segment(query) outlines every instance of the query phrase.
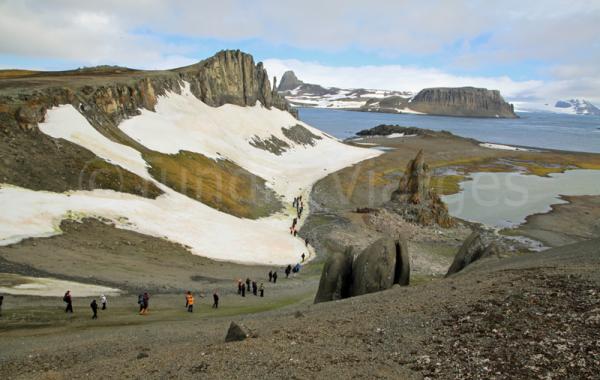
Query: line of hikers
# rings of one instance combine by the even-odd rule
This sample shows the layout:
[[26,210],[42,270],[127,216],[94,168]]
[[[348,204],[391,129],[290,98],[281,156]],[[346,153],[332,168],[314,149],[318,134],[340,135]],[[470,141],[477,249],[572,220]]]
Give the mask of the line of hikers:
[[[70,289],[67,291],[63,297],[63,300],[66,304],[65,313],[73,313],[72,297]],[[98,305],[96,299],[93,299],[91,303],[90,302],[90,307],[93,313],[92,319],[97,319]],[[102,306],[101,309],[106,311],[107,307],[107,298],[104,294],[100,296],[100,302]]]
[[[148,315],[150,296],[148,292],[144,292],[143,294],[139,294],[137,302],[139,306],[139,315]],[[65,313],[73,313],[73,301],[71,291],[67,290],[63,297],[63,300],[66,304]],[[188,312],[193,313],[194,297],[191,291],[187,291],[185,295],[186,300],[186,304],[185,306]],[[97,300],[93,299],[90,305],[93,314],[91,319],[97,319],[99,306]],[[103,293],[100,297],[101,310],[107,310],[107,298]],[[219,302],[219,296],[216,290],[213,293],[213,303],[212,308],[218,308]],[[0,296],[0,307],[3,300],[3,296]],[[204,298],[201,294],[200,297]]]
[[298,223],[298,220],[301,218],[304,207],[303,206],[302,196],[298,196],[300,197],[295,197],[292,204],[293,206],[296,210],[297,217],[293,218],[291,227],[290,228],[290,232],[293,236],[297,236],[298,232],[297,228],[296,227]]
[[254,296],[260,295],[260,297],[264,297],[264,285],[261,281],[260,287],[256,281],[251,281],[248,277],[244,283],[240,278],[237,282],[238,290],[238,294],[245,298],[246,294],[246,291],[250,292],[251,291]]

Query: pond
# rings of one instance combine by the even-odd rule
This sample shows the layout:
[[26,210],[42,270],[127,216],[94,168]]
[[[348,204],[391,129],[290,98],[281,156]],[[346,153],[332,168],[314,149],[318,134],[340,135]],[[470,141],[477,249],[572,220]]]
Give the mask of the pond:
[[461,192],[452,195],[441,197],[447,204],[451,215],[462,219],[481,223],[487,226],[501,228],[514,226],[523,223],[527,216],[538,213],[544,213],[550,211],[553,204],[568,203],[560,198],[560,195],[600,195],[600,170],[570,170],[563,173],[556,173],[546,177],[516,173],[472,173],[469,180],[460,183]]

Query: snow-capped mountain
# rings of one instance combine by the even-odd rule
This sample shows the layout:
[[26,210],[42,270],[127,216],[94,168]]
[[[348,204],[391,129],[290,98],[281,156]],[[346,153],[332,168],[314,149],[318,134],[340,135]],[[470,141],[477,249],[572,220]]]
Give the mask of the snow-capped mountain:
[[577,115],[600,115],[600,109],[587,100],[581,99],[572,99],[568,100],[559,100],[555,102],[542,103],[524,102],[514,102],[516,112],[547,112]]
[[570,110],[572,113],[580,115],[600,115],[600,109],[595,106],[590,102],[586,100],[580,99],[572,99],[567,101],[560,100],[555,103],[555,108],[558,108],[566,110]]

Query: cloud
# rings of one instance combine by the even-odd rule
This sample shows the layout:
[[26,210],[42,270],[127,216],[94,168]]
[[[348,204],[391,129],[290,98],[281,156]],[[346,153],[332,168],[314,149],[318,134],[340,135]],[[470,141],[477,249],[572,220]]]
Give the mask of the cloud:
[[437,69],[412,66],[391,65],[375,66],[346,66],[342,67],[322,65],[318,63],[293,60],[267,59],[264,63],[269,75],[280,78],[286,70],[293,70],[300,79],[307,83],[314,83],[329,87],[385,89],[390,90],[406,90],[415,92],[428,87],[449,87],[472,86],[499,90],[506,99],[516,101],[553,101],[564,98],[585,98],[600,103],[600,98],[597,90],[600,86],[600,80],[591,78],[554,80],[550,81],[534,80],[515,81],[507,76],[494,77],[454,75]]
[[391,90],[405,90],[416,92],[427,87],[446,87],[469,86],[484,87],[492,89],[499,89],[506,97],[516,97],[534,88],[542,86],[544,82],[535,80],[523,81],[515,81],[506,76],[500,77],[459,76],[450,74],[437,69],[412,66],[391,65],[375,66],[349,66],[341,67],[327,66],[316,63],[309,63],[296,60],[269,59],[264,61],[265,66],[271,76],[276,75],[279,79],[286,70],[293,70],[300,79],[308,83],[315,83],[330,87],[386,89]]
[[[361,0],[332,1],[308,0],[293,2],[274,0],[222,0],[218,1],[124,0],[85,1],[77,0],[0,0],[0,55],[22,57],[32,60],[58,60],[80,64],[117,64],[140,68],[163,68],[197,61],[198,41],[212,40],[232,43],[252,40],[263,46],[286,47],[308,54],[312,51],[330,54],[353,52],[368,57],[384,57],[386,61],[439,62],[438,70],[407,66],[362,67],[372,87],[383,87],[390,82],[405,88],[427,83],[446,84],[466,83],[500,87],[505,93],[522,96],[538,82],[516,81],[507,77],[462,77],[446,73],[470,71],[485,72],[487,67],[495,66],[494,72],[502,72],[502,67],[511,67],[511,74],[518,75],[520,64],[539,68],[527,71],[543,79],[547,89],[560,88],[583,94],[599,94],[600,30],[600,0],[565,1],[561,0],[530,1],[506,0],[501,2],[466,0],[400,0],[371,3]],[[334,78],[348,84],[356,79],[356,71],[346,68],[342,72],[320,77],[324,83]],[[381,73],[396,76],[383,81]],[[422,79],[413,79],[411,73]]]

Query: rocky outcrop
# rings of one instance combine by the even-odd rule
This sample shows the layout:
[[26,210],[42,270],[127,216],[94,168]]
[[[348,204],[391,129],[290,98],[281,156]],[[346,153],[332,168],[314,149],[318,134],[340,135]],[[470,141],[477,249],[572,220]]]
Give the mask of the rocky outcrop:
[[442,135],[447,136],[453,136],[451,132],[445,131],[436,131],[429,129],[414,127],[410,127],[395,125],[382,124],[375,127],[368,129],[362,130],[356,133],[357,136],[388,136],[394,134],[399,134],[415,136],[438,136]]
[[396,239],[385,237],[376,241],[364,249],[357,257],[353,259],[352,248],[347,248],[344,253],[336,252],[329,257],[323,269],[316,298],[315,303],[324,302],[386,290],[397,284],[405,286],[409,285],[410,271],[410,261],[406,241],[402,236]]
[[495,242],[486,242],[482,235],[478,232],[473,232],[463,243],[455,257],[446,275],[446,277],[458,272],[462,270],[472,263],[483,258],[493,256],[498,256],[500,248]]
[[291,71],[286,71],[281,78],[280,81],[278,88],[277,88],[279,92],[291,91],[292,90],[298,87],[304,83],[305,82],[303,82],[297,78],[294,72],[290,70]]
[[314,303],[331,301],[346,298],[351,295],[352,277],[352,263],[353,257],[351,248],[347,248],[345,252],[335,252],[331,254],[324,265],[317,292]]
[[410,109],[416,111],[434,115],[460,116],[467,117],[488,117],[517,118],[513,106],[505,101],[498,90],[490,90],[483,88],[468,87],[452,88],[441,87],[437,88],[429,88],[421,90],[409,103]]
[[437,194],[430,186],[430,168],[424,161],[423,151],[421,150],[413,160],[409,161],[404,174],[400,181],[398,189],[393,192],[391,199],[385,206],[388,209],[401,215],[405,220],[422,225],[431,225],[435,224],[446,228],[454,225],[454,221],[450,216],[446,206]]

